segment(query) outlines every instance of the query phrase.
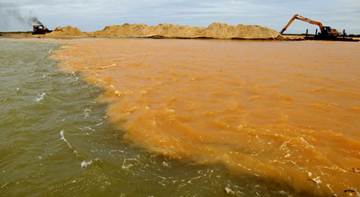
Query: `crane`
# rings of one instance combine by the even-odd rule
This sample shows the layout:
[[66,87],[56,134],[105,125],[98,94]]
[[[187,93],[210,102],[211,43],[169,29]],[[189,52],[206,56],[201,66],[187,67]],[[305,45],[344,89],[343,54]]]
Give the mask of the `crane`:
[[293,22],[295,19],[300,20],[308,23],[314,25],[318,26],[320,30],[320,33],[314,36],[317,38],[320,39],[333,39],[337,38],[340,34],[336,29],[333,29],[329,26],[324,26],[321,22],[310,19],[305,17],[298,14],[295,14],[289,21],[285,27],[281,30],[280,34],[283,34],[287,29]]

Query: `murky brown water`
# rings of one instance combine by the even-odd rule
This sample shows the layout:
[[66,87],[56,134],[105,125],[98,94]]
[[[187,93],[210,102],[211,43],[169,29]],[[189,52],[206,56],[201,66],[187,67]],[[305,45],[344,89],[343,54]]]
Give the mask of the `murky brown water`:
[[207,164],[222,163],[234,174],[247,173],[277,182],[290,185],[297,190],[320,195],[336,194],[341,195],[354,195],[360,188],[360,55],[360,43],[319,42],[248,42],[201,40],[178,40],[104,39],[94,40],[86,39],[82,40],[67,41],[67,45],[56,54],[56,58],[63,60],[63,67],[68,70],[81,72],[89,82],[100,85],[108,91],[101,99],[110,103],[107,113],[113,123],[126,130],[126,137],[130,142],[154,152],[174,158]]

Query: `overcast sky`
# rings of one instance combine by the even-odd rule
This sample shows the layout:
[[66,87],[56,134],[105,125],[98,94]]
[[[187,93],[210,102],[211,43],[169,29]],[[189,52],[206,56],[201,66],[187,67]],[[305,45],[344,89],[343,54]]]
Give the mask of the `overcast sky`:
[[[236,24],[240,23],[245,24],[257,24],[274,28],[279,31],[293,14],[298,13],[307,17],[319,20],[325,24],[341,30],[345,28],[349,33],[360,33],[360,0],[35,0],[0,0],[0,6],[4,7],[16,4],[22,15],[28,16],[33,15],[37,16],[40,20],[51,28],[58,26],[70,25],[77,26],[86,31],[90,31],[103,28],[106,25],[127,23],[145,23],[149,24],[168,23],[172,23],[205,26],[214,21]],[[306,25],[301,22],[297,22],[288,30],[291,32],[304,32],[306,27],[312,31],[315,29],[311,25]],[[4,20],[3,19],[0,12],[0,20]]]

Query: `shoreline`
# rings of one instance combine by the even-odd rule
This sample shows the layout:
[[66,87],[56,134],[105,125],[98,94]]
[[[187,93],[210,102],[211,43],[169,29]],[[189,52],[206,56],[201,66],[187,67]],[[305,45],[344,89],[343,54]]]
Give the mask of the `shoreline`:
[[222,38],[200,37],[167,37],[159,36],[137,37],[103,36],[99,37],[91,36],[69,36],[49,37],[45,35],[32,35],[32,33],[26,32],[0,32],[0,39],[28,40],[67,40],[90,39],[115,39],[113,40],[122,39],[139,39],[162,40],[212,40],[235,41],[240,41],[263,42],[297,42],[301,41],[318,42],[339,42],[343,43],[352,42],[360,42],[360,37],[350,37],[355,40],[350,41],[336,40],[317,40],[305,39],[305,37],[300,35],[286,35],[281,37],[275,38]]
[[93,36],[89,35],[81,36],[64,36],[50,37],[46,35],[32,35],[32,33],[26,32],[0,32],[0,39],[4,38],[5,39],[45,39],[66,40],[87,39],[166,39],[170,40],[174,39],[185,40],[228,40],[249,41],[287,41],[302,40],[306,40],[304,39],[288,39],[268,38],[224,38],[202,37],[176,37],[154,36],[149,36],[141,37],[131,36],[127,37],[117,36]]

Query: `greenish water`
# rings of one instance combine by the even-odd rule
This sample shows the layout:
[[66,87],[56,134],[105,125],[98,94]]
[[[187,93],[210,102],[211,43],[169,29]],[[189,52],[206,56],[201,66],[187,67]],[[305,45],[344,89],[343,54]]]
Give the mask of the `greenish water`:
[[132,146],[122,140],[123,131],[116,129],[109,124],[105,113],[106,105],[96,102],[96,98],[101,94],[101,90],[82,81],[81,76],[74,73],[64,73],[58,70],[55,61],[48,59],[49,53],[56,48],[57,44],[6,40],[0,40],[0,196],[156,196],[298,196],[291,189],[263,179],[246,175],[230,175],[227,170],[219,166],[199,166],[187,161],[175,161],[148,153],[141,149]]

